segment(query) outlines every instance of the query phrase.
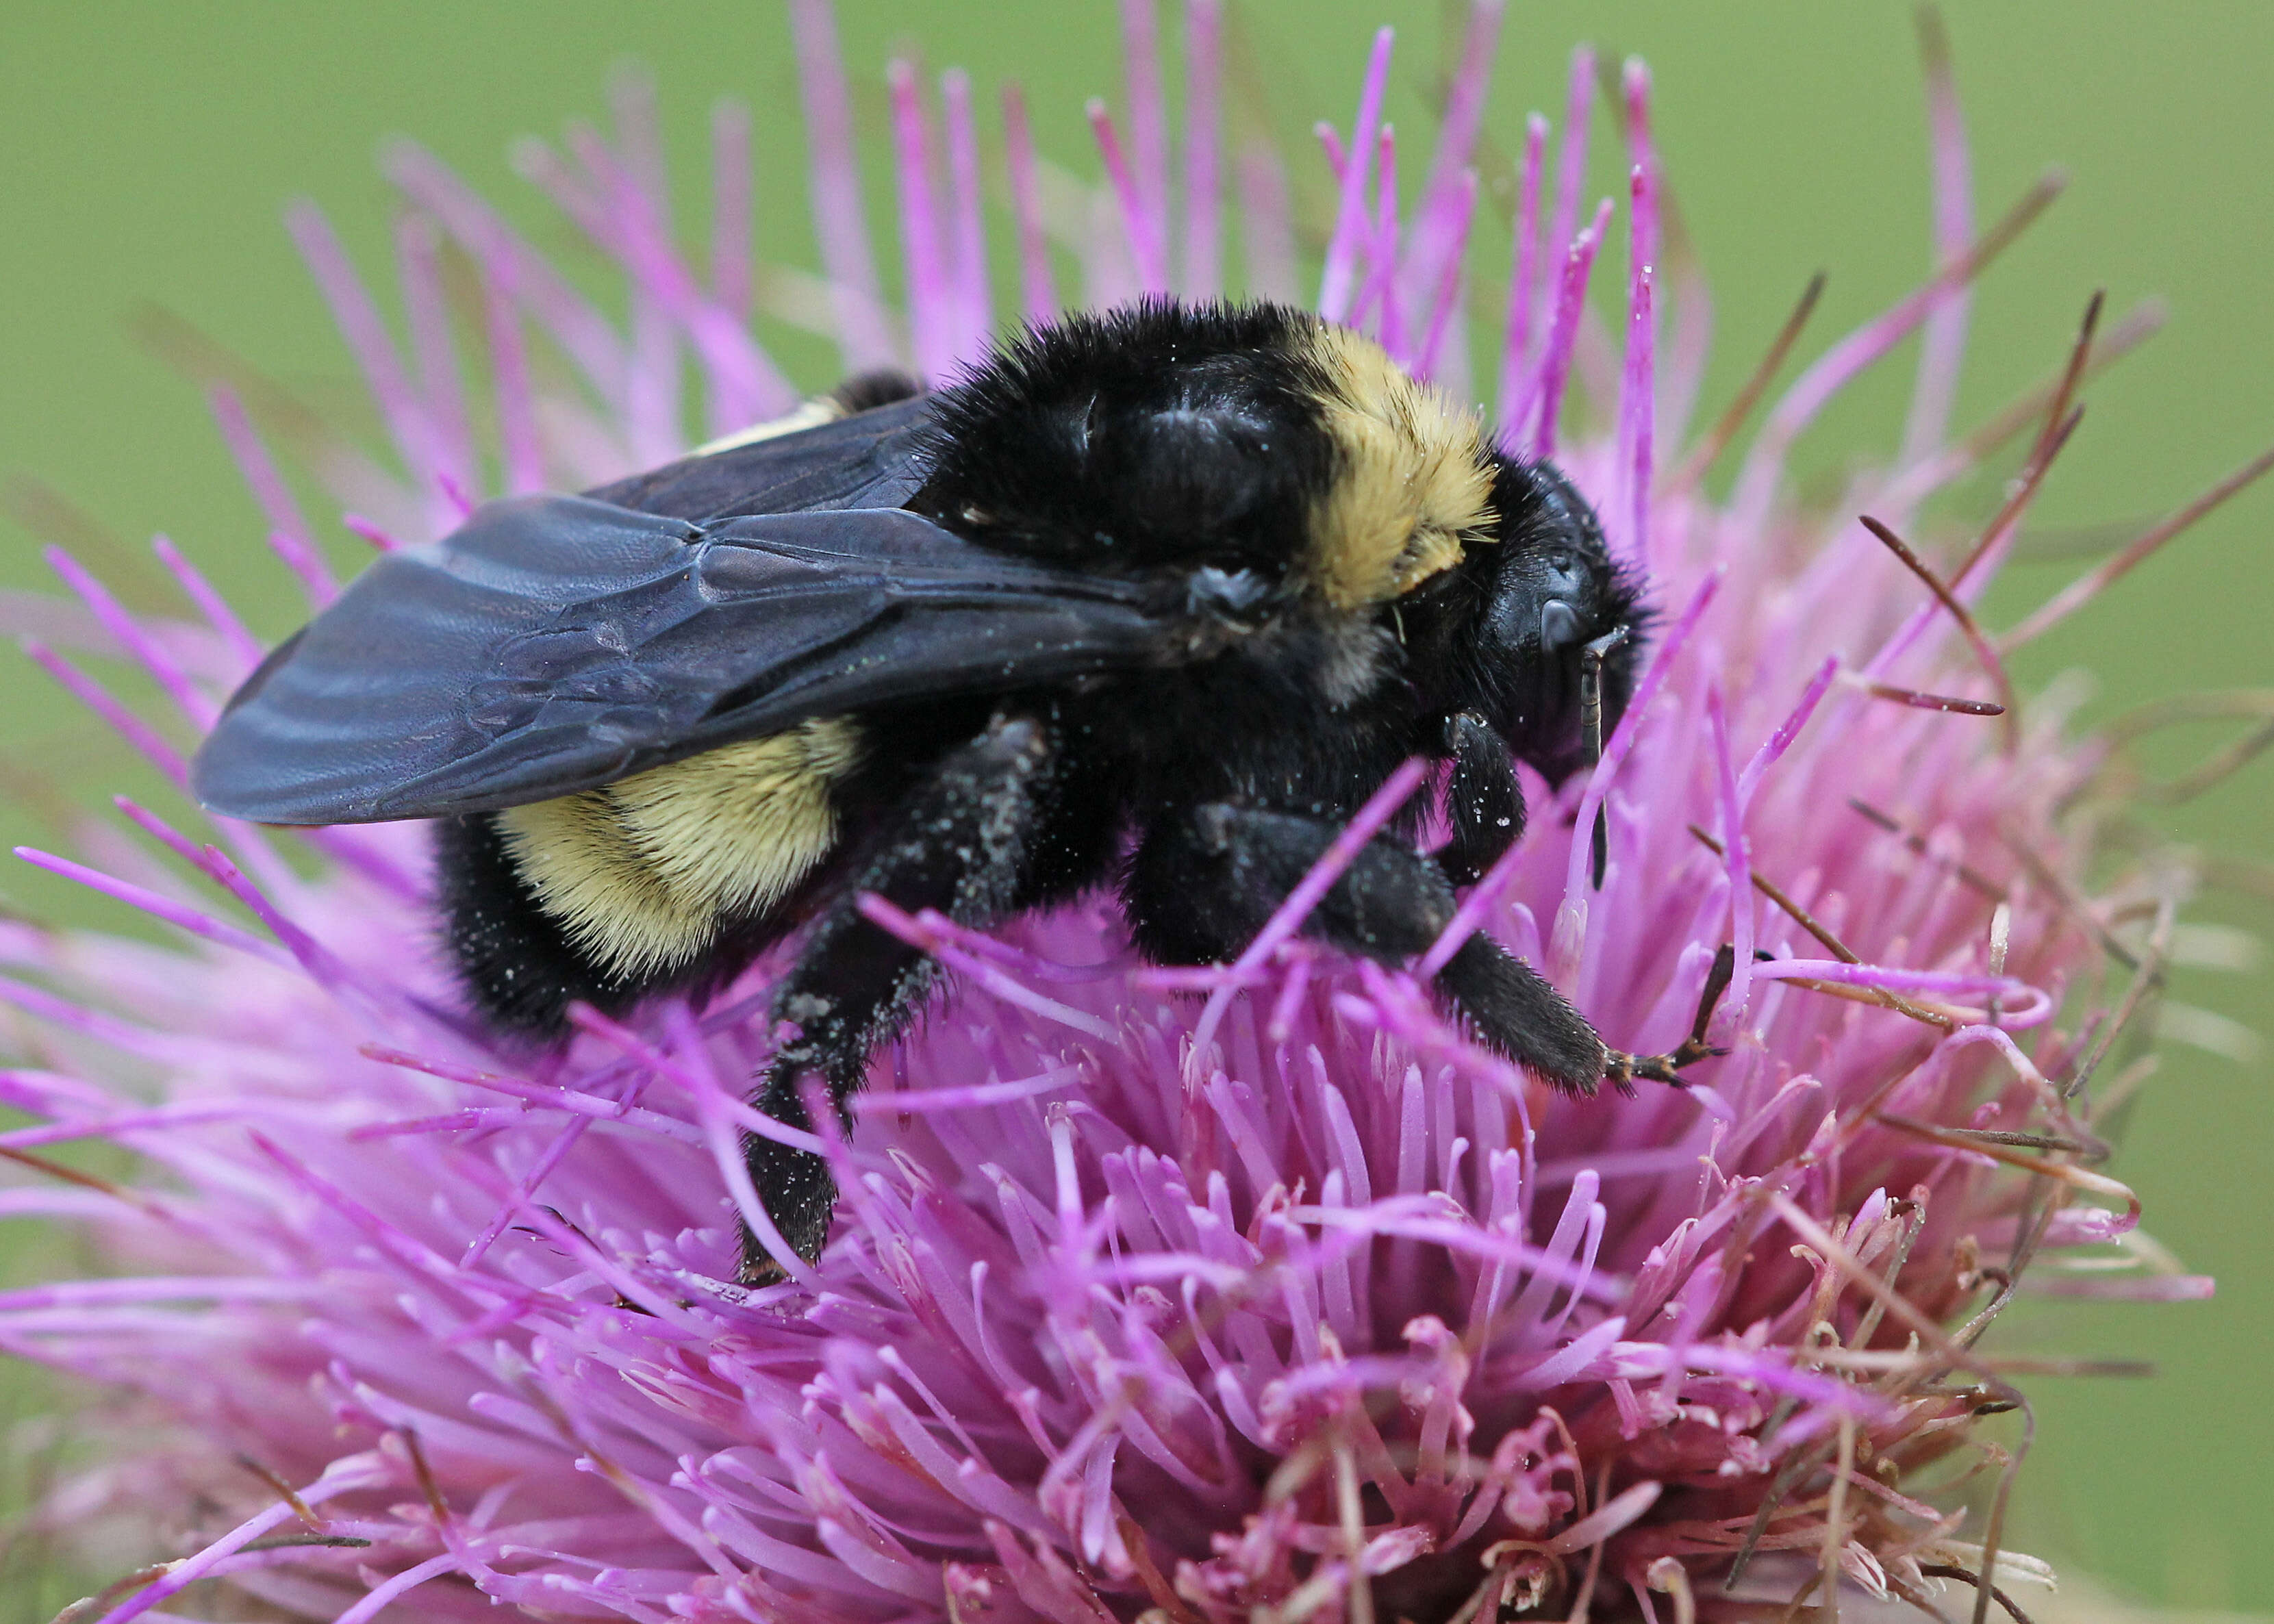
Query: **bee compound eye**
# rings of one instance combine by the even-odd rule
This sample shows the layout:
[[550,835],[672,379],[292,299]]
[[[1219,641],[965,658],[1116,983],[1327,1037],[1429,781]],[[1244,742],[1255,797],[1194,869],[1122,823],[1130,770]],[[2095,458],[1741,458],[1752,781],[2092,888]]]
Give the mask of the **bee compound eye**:
[[1559,548],[1550,552],[1543,560],[1542,590],[1551,597],[1570,599],[1580,597],[1587,590],[1588,575],[1584,561],[1569,551]]

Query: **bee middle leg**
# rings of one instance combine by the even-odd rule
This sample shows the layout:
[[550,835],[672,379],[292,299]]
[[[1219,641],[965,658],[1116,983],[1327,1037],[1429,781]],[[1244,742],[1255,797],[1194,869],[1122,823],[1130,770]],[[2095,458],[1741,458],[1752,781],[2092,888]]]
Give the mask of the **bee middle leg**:
[[[998,717],[978,738],[950,753],[905,802],[892,826],[877,841],[806,941],[798,960],[774,994],[773,1017],[798,1024],[800,1035],[779,1052],[764,1079],[757,1109],[789,1127],[811,1129],[801,1084],[806,1074],[818,1072],[847,1128],[845,1101],[863,1083],[870,1052],[905,1028],[933,978],[934,964],[923,952],[872,923],[858,911],[858,898],[873,892],[907,912],[932,908],[963,924],[982,924],[1012,907],[1030,867],[1043,790],[1055,755],[1044,724],[1030,718]],[[809,1263],[817,1258],[827,1237],[837,1189],[820,1155],[753,1133],[744,1137],[745,1159],[757,1195],[789,1246]],[[779,1278],[779,1266],[745,1230],[743,1277],[749,1284]]]
[[[1130,870],[1124,895],[1139,946],[1161,963],[1201,964],[1230,959],[1242,950],[1339,833],[1339,824],[1328,819],[1211,802],[1170,815],[1148,831]],[[1455,953],[1436,976],[1436,989],[1467,1018],[1482,1041],[1564,1090],[1593,1094],[1615,1058],[1584,1017],[1546,980],[1487,935],[1478,932]],[[1349,952],[1396,966],[1424,952],[1449,922],[1457,906],[1453,889],[1436,862],[1388,836],[1369,841],[1305,921],[1304,934]]]

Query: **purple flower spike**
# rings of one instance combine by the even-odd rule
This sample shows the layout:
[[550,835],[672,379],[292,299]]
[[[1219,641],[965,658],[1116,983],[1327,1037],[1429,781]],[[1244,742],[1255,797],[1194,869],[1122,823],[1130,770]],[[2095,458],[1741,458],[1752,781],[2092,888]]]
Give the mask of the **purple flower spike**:
[[[404,827],[184,832],[122,801],[132,833],[89,838],[88,861],[24,852],[164,928],[166,946],[0,924],[0,996],[40,1049],[0,1082],[1,1214],[87,1223],[105,1276],[0,1295],[0,1346],[108,1387],[104,1455],[45,1514],[59,1527],[101,1507],[193,1530],[148,1583],[128,1583],[73,1615],[122,1624],[226,1587],[270,1615],[629,1620],[635,1624],[1452,1624],[1699,1615],[1869,1597],[1952,1615],[1988,1598],[1937,1594],[2000,1560],[2002,1489],[1978,1525],[1924,1482],[1961,1483],[2004,1455],[1973,1419],[2030,1368],[1983,1335],[2019,1291],[2185,1301],[2209,1292],[2140,1233],[2141,1202],[2094,1166],[2098,1128],[2142,1073],[2102,1073],[2153,979],[2191,877],[2178,854],[2095,852],[2110,801],[2136,779],[2052,710],[1948,696],[2006,691],[1999,651],[2071,611],[2274,461],[2263,458],[2082,579],[2002,641],[1971,608],[2071,425],[2086,350],[2033,404],[2027,477],[1946,578],[1849,512],[1799,506],[1784,455],[1831,396],[1916,329],[1924,335],[1916,403],[1874,521],[1889,538],[1917,500],[1984,454],[1949,437],[1969,286],[2043,197],[1978,237],[1946,63],[1930,51],[1935,265],[1909,298],[1833,347],[1768,414],[1726,506],[1705,496],[1684,449],[1707,306],[1693,265],[1666,242],[1646,76],[1623,74],[1630,263],[1621,324],[1590,325],[1588,276],[1615,206],[1581,216],[1595,59],[1574,58],[1553,198],[1536,115],[1501,286],[1474,285],[1480,133],[1501,0],[1474,0],[1443,123],[1409,210],[1384,106],[1390,35],[1376,36],[1352,125],[1326,132],[1335,201],[1321,313],[1363,323],[1402,359],[1465,400],[1472,364],[1495,387],[1502,443],[1555,456],[1655,606],[1640,679],[1589,771],[1528,786],[1532,823],[1417,965],[1352,963],[1299,932],[1367,836],[1438,786],[1417,759],[1392,776],[1235,965],[1160,970],[1137,959],[1117,915],[1096,901],[982,932],[871,898],[879,926],[948,971],[948,993],[907,1040],[878,1056],[849,1131],[775,1124],[748,1104],[778,952],[703,1007],[671,1001],[619,1021],[580,1007],[563,1052],[500,1048],[461,1014],[434,953],[418,832]],[[851,370],[906,363],[942,380],[995,335],[991,274],[1016,268],[1022,315],[1058,311],[1051,236],[1091,289],[1295,296],[1299,262],[1287,174],[1263,147],[1224,151],[1217,0],[1187,0],[1181,113],[1171,117],[1153,7],[1124,6],[1127,140],[1097,107],[1106,184],[1075,194],[1034,153],[1024,106],[1005,92],[1005,175],[985,174],[973,81],[950,72],[936,126],[913,68],[891,70],[898,244],[874,244],[862,208],[852,99],[825,0],[791,0],[820,266],[817,276],[766,271],[752,216],[749,116],[728,105],[712,124],[712,237],[681,245],[666,207],[655,110],[644,82],[620,82],[614,132],[521,149],[529,175],[622,270],[629,318],[619,327],[431,156],[391,151],[408,358],[312,209],[291,222],[365,372],[399,472],[343,454],[312,471],[382,549],[456,523],[468,502],[538,488],[582,489],[683,449],[683,369],[693,366],[712,431],[736,431],[792,397],[749,325],[755,298],[825,334]],[[259,654],[243,624],[175,548],[158,552],[203,619],[139,620],[70,558],[72,602],[37,611],[57,644],[137,660],[170,712],[156,725],[77,665],[34,643],[58,680],[178,782],[181,727],[205,725]],[[1427,979],[1478,930],[1491,932],[1574,998],[1611,1044],[1692,1060],[1686,1087],[1560,1095],[1472,1041],[1430,1002]],[[742,1132],[768,1133],[830,1158],[843,1199],[817,1264],[795,1260],[750,1183]],[[333,592],[316,533],[236,400],[214,405],[275,545],[310,598]],[[111,1183],[44,1160],[44,1147],[103,1139],[138,1159]],[[445,318],[445,238],[477,273],[479,329]],[[740,1224],[791,1267],[762,1289],[736,1285]],[[877,246],[907,266],[907,309],[887,310]],[[990,246],[983,200],[999,185],[1015,234]]]
[[1185,232],[1181,290],[1187,299],[1209,299],[1222,295],[1220,166],[1221,0],[1187,0],[1186,22],[1186,123],[1185,154]]
[[1298,273],[1286,171],[1274,149],[1260,145],[1246,148],[1239,157],[1238,180],[1250,297],[1294,303],[1298,298]]
[[1379,124],[1380,112],[1394,45],[1394,30],[1385,26],[1377,33],[1362,90],[1352,136],[1347,146],[1339,147],[1349,158],[1338,164],[1340,199],[1332,237],[1329,243],[1318,303],[1318,311],[1330,320],[1344,320],[1355,292],[1356,265],[1366,225],[1366,195]]
[[1163,218],[1148,206],[1141,178],[1133,169],[1123,151],[1118,134],[1103,101],[1093,98],[1086,109],[1120,214],[1129,253],[1133,263],[1140,290],[1157,295],[1167,291],[1165,260],[1160,229]]
[[1169,164],[1168,126],[1162,76],[1156,0],[1121,0],[1126,93],[1131,135],[1133,187],[1137,206],[1147,219],[1164,222],[1169,215]]
[[1495,422],[1503,444],[1512,443],[1519,425],[1529,414],[1538,372],[1531,344],[1537,322],[1538,229],[1547,122],[1537,112],[1528,117],[1519,205],[1514,232],[1513,267],[1508,290]]
[[1002,97],[1006,170],[1015,222],[1025,320],[1040,323],[1049,320],[1059,309],[1042,218],[1033,145],[1023,94],[1014,84],[1005,87]]
[[1532,427],[1529,455],[1536,458],[1552,458],[1555,455],[1557,430],[1563,395],[1575,361],[1588,282],[1613,207],[1610,199],[1601,200],[1593,222],[1571,241],[1563,262],[1546,349],[1540,363],[1538,415]]
[[[1946,36],[1939,13],[1924,10],[1918,14],[1926,71],[1933,207],[1932,246],[1937,261],[1954,260],[1965,252],[1974,232],[1971,161]],[[1911,412],[1897,461],[1900,466],[1916,462],[1945,440],[1965,348],[1971,295],[1963,288],[1926,319]]]
[[1596,55],[1592,46],[1583,45],[1574,49],[1570,71],[1566,113],[1559,159],[1555,210],[1547,252],[1547,263],[1551,267],[1563,263],[1573,248],[1585,184],[1596,76]]
[[809,147],[812,207],[821,257],[836,308],[844,369],[848,374],[900,363],[899,349],[891,337],[862,210],[862,191],[855,150],[855,129],[833,15],[827,0],[788,0]]

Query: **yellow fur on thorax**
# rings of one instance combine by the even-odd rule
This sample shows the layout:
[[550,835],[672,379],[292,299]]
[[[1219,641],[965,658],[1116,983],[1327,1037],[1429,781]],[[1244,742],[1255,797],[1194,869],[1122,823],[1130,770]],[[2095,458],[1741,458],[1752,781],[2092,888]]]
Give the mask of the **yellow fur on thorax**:
[[852,723],[832,718],[807,721],[788,732],[717,749],[587,792],[501,812],[496,818],[508,853],[542,910],[560,923],[573,943],[611,972],[635,978],[681,968],[711,947],[727,920],[758,916],[785,898],[835,846],[838,823],[830,790],[858,761],[862,741]]
[[1314,331],[1310,355],[1328,381],[1325,428],[1343,453],[1340,474],[1313,515],[1311,573],[1329,602],[1345,609],[1389,601],[1460,561],[1467,541],[1489,536],[1491,480],[1481,422],[1437,390],[1413,379],[1374,342],[1344,328],[1321,326]]

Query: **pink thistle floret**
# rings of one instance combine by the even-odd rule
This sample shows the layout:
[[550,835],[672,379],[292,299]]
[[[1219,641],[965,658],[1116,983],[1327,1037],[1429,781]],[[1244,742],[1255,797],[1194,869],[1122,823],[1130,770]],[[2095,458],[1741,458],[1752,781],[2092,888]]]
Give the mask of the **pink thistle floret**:
[[[1615,207],[1582,194],[1596,64],[1573,59],[1570,116],[1552,177],[1536,117],[1523,156],[1512,286],[1470,287],[1475,148],[1501,6],[1478,0],[1447,117],[1408,212],[1382,117],[1394,41],[1378,37],[1352,125],[1326,142],[1335,199],[1317,304],[1486,409],[1504,445],[1559,457],[1659,607],[1636,698],[1591,774],[1532,786],[1528,834],[1411,974],[1328,954],[1297,935],[1347,840],[1236,965],[1161,971],[1102,903],[977,933],[870,899],[869,914],[952,971],[949,996],[880,1059],[832,1157],[843,1192],[818,1267],[759,1291],[730,1283],[739,1220],[771,1229],[742,1170],[769,961],[708,1006],[581,1018],[563,1054],[535,1060],[493,1048],[455,1011],[413,828],[182,832],[122,804],[149,845],[89,837],[94,865],[26,853],[192,938],[160,946],[0,921],[25,1060],[0,1096],[34,1119],[0,1141],[26,1170],[0,1208],[91,1225],[117,1274],[0,1298],[0,1345],[128,1395],[94,1477],[61,1494],[185,1526],[181,1561],[136,1575],[80,1615],[121,1624],[215,1579],[295,1617],[742,1621],[1689,1618],[1708,1591],[1803,1600],[1818,1583],[1924,1601],[1941,1570],[1978,1568],[1999,1536],[1908,1492],[1915,1473],[1989,1459],[1976,1411],[2011,1407],[2015,1363],[1977,1339],[2033,1262],[2052,1288],[2142,1298],[2206,1291],[2124,1242],[2139,1204],[2103,1175],[2093,1089],[2151,971],[2183,882],[2168,865],[2093,871],[2079,808],[2101,792],[2105,757],[2047,703],[1997,720],[1998,652],[1970,622],[2018,506],[1946,603],[1856,516],[1899,528],[1983,451],[1946,433],[1969,281],[2003,237],[1975,235],[1956,107],[1934,93],[1937,260],[1945,267],[1888,315],[1833,348],[1768,415],[1727,506],[1672,473],[1705,357],[1703,290],[1690,269],[1660,263],[1647,76],[1623,77],[1629,298],[1614,327],[1585,300]],[[991,335],[972,87],[890,73],[907,294],[885,304],[855,195],[851,102],[821,0],[793,0],[823,267],[817,277],[749,264],[749,118],[713,125],[716,219],[703,253],[683,256],[665,205],[652,108],[627,81],[614,136],[578,127],[521,166],[619,266],[632,289],[619,327],[433,158],[405,146],[388,165],[410,210],[401,236],[409,360],[312,208],[292,228],[368,380],[401,472],[327,451],[317,470],[382,546],[430,538],[486,492],[586,487],[787,408],[794,397],[748,321],[751,290],[840,344],[847,369],[912,363],[936,381],[983,353]],[[1291,267],[1286,180],[1273,154],[1220,151],[1215,0],[1192,0],[1187,112],[1173,125],[1146,0],[1125,6],[1130,107],[1094,110],[1107,184],[1080,193],[1036,168],[1021,103],[1006,96],[1012,252],[1026,310],[1053,299],[1052,238],[1091,297],[1221,293],[1220,177],[1229,177],[1252,286]],[[1587,1100],[1550,1094],[1448,1026],[1421,989],[1427,972],[1485,929],[1547,972],[1610,1040],[1638,1053],[1710,1041],[1694,1084]],[[139,660],[177,713],[144,721],[43,646],[36,657],[179,781],[183,741],[209,720],[253,653],[177,550],[160,545],[203,618],[137,620],[68,558],[50,641]],[[1781,495],[1782,455],[1825,401],[1901,339],[1925,333],[1918,405],[1893,468],[1826,515]],[[215,397],[226,440],[308,597],[334,589],[256,420]],[[132,1182],[63,1181],[45,1147],[105,1139],[135,1154]],[[485,354],[473,369],[442,302],[445,257],[471,271]],[[1418,765],[1375,799],[1355,836],[1427,789]],[[1506,312],[1502,343],[1471,354],[1470,314]]]

